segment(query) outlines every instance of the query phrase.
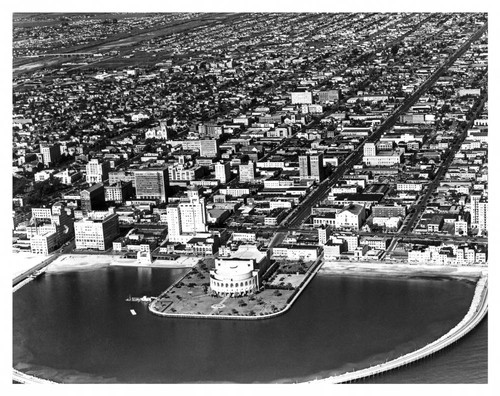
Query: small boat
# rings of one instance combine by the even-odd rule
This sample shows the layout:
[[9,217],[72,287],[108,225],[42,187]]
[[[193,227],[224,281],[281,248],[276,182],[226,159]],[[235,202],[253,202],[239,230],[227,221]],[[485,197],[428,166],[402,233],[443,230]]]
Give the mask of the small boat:
[[130,309],[131,314],[135,316],[136,315],[137,315],[136,311],[134,309]]

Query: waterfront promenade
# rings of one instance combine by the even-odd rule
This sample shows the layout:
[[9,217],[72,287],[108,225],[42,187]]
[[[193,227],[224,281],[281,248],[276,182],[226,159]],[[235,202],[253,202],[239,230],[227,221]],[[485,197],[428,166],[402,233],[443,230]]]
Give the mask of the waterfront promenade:
[[[292,295],[290,301],[287,302],[283,308],[275,312],[268,313],[257,315],[242,315],[234,314],[230,315],[218,314],[216,309],[212,309],[210,313],[178,313],[164,312],[156,308],[155,301],[154,299],[148,306],[149,311],[154,314],[159,316],[166,317],[184,318],[205,319],[239,320],[257,320],[273,318],[283,314],[289,310],[303,291],[312,280],[323,265],[323,253],[322,253],[313,264],[307,274],[305,279],[298,288]],[[159,298],[168,295],[169,291],[175,288],[176,285],[190,274],[186,274],[162,293]],[[222,301],[226,300],[224,297]]]
[[308,381],[307,383],[324,383],[335,384],[352,382],[363,378],[372,377],[376,375],[408,365],[417,361],[431,356],[442,349],[456,342],[472,330],[483,319],[487,312],[488,308],[488,282],[487,275],[483,275],[477,283],[472,302],[468,312],[460,322],[452,329],[447,333],[438,339],[420,349],[404,355],[390,361],[360,370],[349,372],[319,380]]

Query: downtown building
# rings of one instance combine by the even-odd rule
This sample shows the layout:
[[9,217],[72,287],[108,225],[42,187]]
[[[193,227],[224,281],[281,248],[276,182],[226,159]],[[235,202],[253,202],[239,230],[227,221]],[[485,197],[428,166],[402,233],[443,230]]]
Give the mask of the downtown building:
[[207,216],[205,198],[199,196],[199,190],[192,189],[188,191],[188,202],[182,202],[168,205],[166,214],[168,229],[168,240],[171,242],[178,242],[185,243],[194,237],[200,234],[207,234]]
[[219,180],[221,184],[225,184],[230,180],[231,174],[230,167],[230,163],[228,162],[219,162],[221,163],[216,163],[214,167],[215,169],[215,179]]
[[299,173],[300,179],[313,179],[318,182],[322,182],[325,177],[325,170],[323,162],[323,153],[316,154],[304,155],[299,156]]
[[33,208],[31,218],[30,225],[26,227],[26,233],[27,237],[30,241],[30,249],[32,253],[48,255],[65,242],[72,238],[74,234],[74,219],[64,210],[58,211],[55,207],[51,208]]
[[40,144],[40,151],[42,158],[42,160],[45,166],[51,166],[58,162],[60,160],[61,156],[60,145],[57,143],[53,144]]
[[150,167],[139,169],[134,171],[136,194],[136,199],[153,199],[162,203],[167,202],[168,176],[168,167],[166,166],[157,167]]
[[255,174],[256,166],[254,162],[250,161],[246,164],[239,165],[239,178],[241,183],[250,182],[254,182],[255,180]]
[[111,247],[113,242],[119,235],[119,229],[118,216],[116,213],[108,211],[94,211],[89,213],[81,220],[74,223],[75,237],[75,249],[88,249],[104,251]]
[[101,183],[109,179],[108,178],[110,167],[109,162],[105,161],[101,162],[97,159],[92,159],[87,163],[86,168],[86,182],[90,184]]

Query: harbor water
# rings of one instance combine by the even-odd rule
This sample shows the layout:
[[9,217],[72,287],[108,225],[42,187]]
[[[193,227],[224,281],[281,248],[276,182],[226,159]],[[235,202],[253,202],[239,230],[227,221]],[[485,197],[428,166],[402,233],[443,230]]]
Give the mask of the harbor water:
[[[32,375],[63,383],[228,383],[252,383],[293,382],[325,377],[382,362],[419,348],[444,334],[460,321],[467,311],[474,292],[474,281],[445,278],[369,278],[318,274],[287,313],[274,319],[253,321],[182,319],[157,317],[149,313],[145,304],[125,301],[130,296],[157,295],[187,271],[152,268],[106,267],[87,271],[74,271],[45,274],[13,293],[13,367]],[[480,326],[463,340],[432,358],[403,369],[382,375],[369,381],[395,383],[418,383],[487,382],[487,321],[483,320]]]

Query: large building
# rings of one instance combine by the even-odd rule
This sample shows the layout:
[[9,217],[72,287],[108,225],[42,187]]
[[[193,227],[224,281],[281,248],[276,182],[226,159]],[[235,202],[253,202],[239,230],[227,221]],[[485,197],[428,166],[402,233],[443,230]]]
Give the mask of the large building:
[[200,198],[199,193],[196,189],[188,190],[188,196],[189,202],[181,202],[174,204],[168,205],[167,212],[168,238],[170,242],[186,242],[198,233],[203,233],[207,231],[207,217],[205,200],[204,198]]
[[49,144],[51,145],[44,144],[40,144],[40,152],[42,156],[44,165],[49,166],[51,166],[58,162],[61,157],[60,147],[61,146],[57,143],[53,144]]
[[323,160],[323,153],[317,154],[303,155],[299,156],[299,174],[301,179],[313,179],[319,182],[323,181],[325,177],[325,172]]
[[200,157],[213,158],[217,158],[218,156],[218,141],[215,139],[208,139],[206,140],[199,140],[199,147]]
[[339,99],[339,90],[328,90],[326,91],[322,91],[318,92],[318,98],[320,103],[333,102],[337,102]]
[[127,182],[119,181],[104,187],[105,191],[105,201],[110,202],[115,202],[120,203],[129,198],[133,195],[133,189],[131,180]]
[[254,162],[250,161],[246,164],[239,165],[239,174],[240,182],[244,183],[245,182],[253,182],[255,179],[255,174],[256,166]]
[[[382,167],[387,166],[391,166],[396,165],[402,163],[403,156],[404,152],[404,149],[398,149],[391,151],[384,151],[379,153],[375,155],[363,155],[363,162],[368,166]],[[371,150],[371,145],[367,148],[365,144],[364,150]]]
[[102,183],[108,179],[109,171],[110,167],[108,161],[101,162],[97,159],[92,159],[87,163],[86,168],[86,182],[90,184],[98,183]]
[[103,251],[111,247],[113,240],[119,236],[119,230],[118,215],[112,212],[107,211],[99,212],[96,211],[88,213],[86,217],[74,224],[75,234],[75,245],[76,249],[90,249]]
[[291,100],[292,104],[312,104],[312,92],[304,91],[306,92],[291,92]]
[[83,213],[85,214],[91,211],[98,210],[105,210],[105,191],[104,187],[102,183],[96,183],[90,187],[85,189],[80,192],[81,200],[81,208]]
[[229,180],[231,175],[230,167],[230,163],[228,162],[223,162],[219,163],[215,163],[215,179],[219,180],[222,184],[226,184]]
[[167,165],[162,167],[151,167],[135,170],[134,174],[135,178],[136,198],[139,199],[154,199],[160,202],[167,202],[168,174],[168,169]]
[[57,248],[58,244],[57,232],[47,232],[43,234],[34,235],[30,240],[30,249],[31,253],[47,255],[53,252]]
[[237,251],[231,253],[230,257],[223,257],[215,259],[214,269],[210,271],[210,288],[212,292],[218,295],[228,295],[233,297],[245,295],[252,293],[258,290],[260,286],[260,277],[268,267],[269,263],[269,252],[259,251],[255,245],[240,245]]
[[27,238],[30,240],[31,252],[37,254],[49,254],[59,246],[73,237],[74,233],[74,222],[73,218],[69,216],[65,210],[58,211],[56,208],[33,208],[30,222],[26,229]]
[[351,204],[336,215],[335,222],[335,227],[338,229],[348,229],[356,231],[360,229],[362,225],[365,218],[365,208],[361,205]]

